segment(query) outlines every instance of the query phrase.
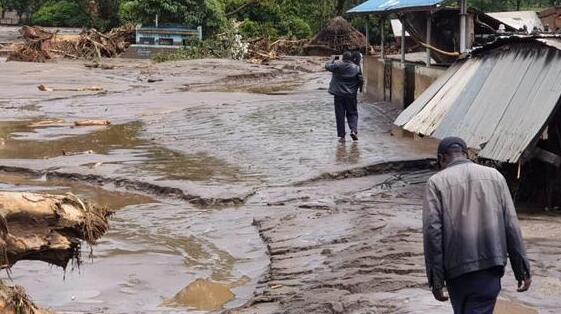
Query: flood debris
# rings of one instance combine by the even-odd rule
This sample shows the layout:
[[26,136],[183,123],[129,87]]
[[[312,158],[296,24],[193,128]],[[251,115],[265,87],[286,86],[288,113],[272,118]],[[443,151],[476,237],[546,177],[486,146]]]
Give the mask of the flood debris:
[[9,268],[21,260],[39,260],[63,267],[73,258],[79,257],[80,239],[92,245],[108,230],[108,218],[112,212],[108,209],[83,200],[73,194],[57,195],[15,192],[0,192],[0,253],[0,268]]
[[74,125],[79,127],[82,126],[107,126],[111,125],[111,121],[109,120],[83,120],[79,121],[75,121]]
[[113,70],[117,66],[104,63],[101,63],[96,61],[96,62],[89,63],[85,63],[84,66],[87,68],[98,68],[104,70]]
[[53,127],[60,127],[67,126],[67,125],[64,120],[60,119],[49,119],[45,120],[43,120],[32,122],[29,126],[30,128],[34,128]]
[[304,48],[307,55],[312,55],[327,56],[335,54],[339,54],[349,50],[359,50],[364,51],[367,49],[366,44],[366,37],[352,26],[347,20],[339,16],[331,20],[327,26],[318,33],[315,36]]
[[10,286],[3,284],[5,283],[0,282],[0,313],[7,314],[49,314],[54,312],[46,310],[41,309],[36,306],[30,299],[23,288],[19,286]]
[[107,33],[102,33],[94,29],[85,30],[78,36],[57,37],[57,32],[51,32],[39,27],[25,26],[19,31],[25,42],[8,55],[8,61],[41,62],[45,62],[56,57],[63,57],[75,59],[100,60],[103,57],[114,57],[124,52],[130,44],[130,39],[134,31],[134,26],[129,25],[113,29]]
[[81,92],[97,92],[104,91],[104,88],[96,86],[87,87],[79,88],[52,88],[48,87],[42,84],[38,86],[39,91],[50,92],[64,91]]
[[255,64],[262,64],[279,58],[286,55],[300,55],[303,53],[304,47],[309,41],[308,39],[294,40],[287,38],[281,38],[271,43],[268,38],[259,38],[249,42],[248,55],[248,62]]
[[87,155],[94,154],[94,151],[92,150],[85,151],[79,152],[68,152],[64,150],[62,152],[63,157],[64,156],[72,156],[83,155]]

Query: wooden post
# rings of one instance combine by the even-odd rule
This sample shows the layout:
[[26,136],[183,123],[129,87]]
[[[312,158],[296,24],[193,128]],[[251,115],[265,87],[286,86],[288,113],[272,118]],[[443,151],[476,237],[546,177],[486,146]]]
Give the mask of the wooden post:
[[384,28],[385,20],[385,16],[382,16],[381,19],[380,23],[381,41],[381,58],[384,59],[385,57],[385,33]]
[[460,53],[463,53],[467,51],[467,7],[466,0],[460,0]]
[[406,50],[405,52],[406,46],[406,42],[405,37],[406,33],[405,28],[405,26],[402,22],[401,40],[401,61],[402,65],[405,64]]
[[[427,45],[431,45],[432,22],[432,14],[429,10],[427,18],[427,28],[426,41]],[[427,55],[426,60],[426,66],[429,67],[431,66],[431,49],[427,47],[426,52]]]
[[366,20],[365,31],[366,42],[365,51],[365,57],[368,53],[369,43],[369,25],[368,20]]

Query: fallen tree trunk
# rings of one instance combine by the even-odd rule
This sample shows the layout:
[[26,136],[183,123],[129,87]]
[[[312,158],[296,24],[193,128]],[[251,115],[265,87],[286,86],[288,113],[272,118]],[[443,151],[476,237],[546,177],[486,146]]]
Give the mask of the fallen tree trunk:
[[84,240],[92,246],[108,229],[108,218],[111,212],[107,209],[83,201],[71,194],[63,195],[54,195],[14,192],[0,192],[0,268],[9,268],[20,260],[41,260],[64,268],[72,258],[79,258],[80,240]]

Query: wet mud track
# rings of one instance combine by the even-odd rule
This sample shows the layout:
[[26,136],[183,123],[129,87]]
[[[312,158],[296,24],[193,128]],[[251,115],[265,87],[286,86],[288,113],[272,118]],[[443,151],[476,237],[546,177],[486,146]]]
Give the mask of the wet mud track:
[[[396,110],[390,106],[362,104],[360,141],[343,145],[336,143],[331,98],[325,92],[329,76],[320,70],[323,59],[289,58],[265,67],[223,60],[205,60],[155,65],[139,61],[112,60],[115,70],[85,69],[81,63],[63,61],[58,64],[0,64],[2,71],[0,97],[0,189],[62,193],[70,191],[118,210],[111,220],[111,230],[91,252],[85,247],[81,267],[69,267],[66,271],[38,262],[20,262],[12,268],[13,282],[23,285],[38,304],[62,312],[137,313],[228,311],[246,313],[449,313],[449,307],[432,301],[425,282],[420,229],[420,205],[424,183],[431,172],[433,144],[390,135]],[[504,294],[506,309],[523,304],[547,313],[558,307],[559,265],[554,234],[538,235],[540,217],[529,215],[523,222],[539,276],[535,293],[522,296],[514,293],[512,281]],[[104,93],[74,92],[40,92],[36,88],[40,83],[55,87],[84,87],[94,85],[104,88]],[[83,119],[109,119],[114,123],[108,127],[72,127],[74,121]],[[553,230],[558,230],[554,218],[545,218]]]

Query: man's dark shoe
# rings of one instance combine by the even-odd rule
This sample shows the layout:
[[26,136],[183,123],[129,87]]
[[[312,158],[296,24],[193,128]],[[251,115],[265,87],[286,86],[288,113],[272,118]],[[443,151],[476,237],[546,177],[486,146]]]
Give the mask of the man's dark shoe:
[[345,143],[346,142],[345,137],[339,137],[339,141],[338,139],[339,143]]
[[355,141],[358,141],[358,135],[357,131],[353,131],[351,134],[351,138]]

